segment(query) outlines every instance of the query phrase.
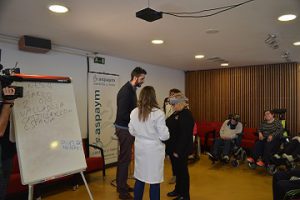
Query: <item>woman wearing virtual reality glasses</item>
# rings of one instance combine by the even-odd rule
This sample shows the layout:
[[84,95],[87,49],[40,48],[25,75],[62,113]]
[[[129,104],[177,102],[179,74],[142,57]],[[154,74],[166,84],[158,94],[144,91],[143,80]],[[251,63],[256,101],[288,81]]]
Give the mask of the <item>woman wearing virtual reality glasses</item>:
[[175,158],[176,182],[175,189],[167,194],[167,196],[172,197],[177,197],[173,200],[190,200],[189,190],[190,180],[189,181],[188,162],[188,156],[192,153],[193,145],[193,134],[194,120],[191,112],[188,108],[188,100],[182,93],[178,93],[171,96],[169,100],[174,112],[166,121],[170,134],[170,138],[167,142],[167,149],[172,153]]

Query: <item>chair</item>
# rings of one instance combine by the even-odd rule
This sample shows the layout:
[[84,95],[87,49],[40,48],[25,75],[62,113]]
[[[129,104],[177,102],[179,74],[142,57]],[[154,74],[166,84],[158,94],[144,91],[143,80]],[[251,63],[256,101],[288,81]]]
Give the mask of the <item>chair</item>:
[[256,141],[258,140],[257,129],[255,128],[244,127],[243,132],[243,137],[241,145],[242,147],[248,149],[252,149],[255,144]]
[[84,150],[86,157],[87,168],[85,172],[86,173],[91,173],[97,171],[102,170],[103,178],[104,178],[106,174],[105,171],[105,161],[104,152],[102,148],[95,145],[91,144],[88,145],[89,148],[93,148],[99,150],[101,155],[101,158],[100,156],[94,157],[89,157],[88,154],[87,149],[85,144],[84,143],[85,149],[84,147],[85,151]]

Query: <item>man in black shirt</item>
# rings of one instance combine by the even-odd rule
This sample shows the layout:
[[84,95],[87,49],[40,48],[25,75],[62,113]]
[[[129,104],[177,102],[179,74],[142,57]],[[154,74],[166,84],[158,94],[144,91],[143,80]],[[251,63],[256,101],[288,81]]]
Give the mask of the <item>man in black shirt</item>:
[[[10,175],[12,170],[12,164],[13,156],[14,156],[16,152],[15,143],[10,142],[10,115],[12,108],[14,104],[14,100],[4,100],[4,101],[0,103],[0,138],[1,158],[0,163],[1,161],[0,174],[0,200],[4,200],[5,198],[6,190],[9,180]],[[6,87],[2,89],[5,96],[10,95],[14,95],[16,89],[12,88]]]
[[133,109],[137,106],[137,102],[136,89],[141,86],[144,82],[145,76],[147,74],[145,70],[137,66],[131,73],[131,80],[126,83],[126,84],[122,86],[117,95],[117,114],[115,124],[116,130],[116,134],[119,140],[120,150],[118,159],[117,174],[116,173],[117,190],[119,193],[119,199],[133,199],[133,197],[128,193],[134,190],[127,185],[128,173],[128,169],[131,159],[131,151],[134,140],[134,137],[130,134],[128,130],[128,126],[130,119],[130,114]]

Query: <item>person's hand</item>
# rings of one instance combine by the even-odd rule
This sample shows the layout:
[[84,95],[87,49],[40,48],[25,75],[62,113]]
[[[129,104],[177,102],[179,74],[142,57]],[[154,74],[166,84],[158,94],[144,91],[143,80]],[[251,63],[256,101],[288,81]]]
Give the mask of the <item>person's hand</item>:
[[230,140],[232,139],[228,136],[227,136],[222,139],[226,140]]
[[271,142],[273,140],[273,136],[271,135],[269,135],[267,139],[268,142]]
[[178,154],[174,152],[173,155],[174,157],[179,158],[179,155]]
[[264,138],[262,133],[260,131],[259,133],[259,140],[263,140]]
[[[11,87],[5,87],[4,89],[3,87],[3,92],[4,96],[8,96],[16,94],[15,93],[15,89]],[[14,103],[14,100],[4,100],[5,103],[12,104]]]
[[220,133],[220,138],[224,140],[227,140],[227,137],[221,134]]

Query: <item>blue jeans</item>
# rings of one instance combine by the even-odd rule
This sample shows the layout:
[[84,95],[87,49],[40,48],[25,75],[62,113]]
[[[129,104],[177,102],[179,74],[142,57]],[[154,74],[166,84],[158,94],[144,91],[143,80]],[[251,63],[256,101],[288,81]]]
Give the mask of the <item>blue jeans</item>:
[[[134,200],[142,200],[143,198],[144,189],[145,183],[136,179],[134,190]],[[159,183],[157,184],[150,184],[150,200],[160,200],[160,185]]]

